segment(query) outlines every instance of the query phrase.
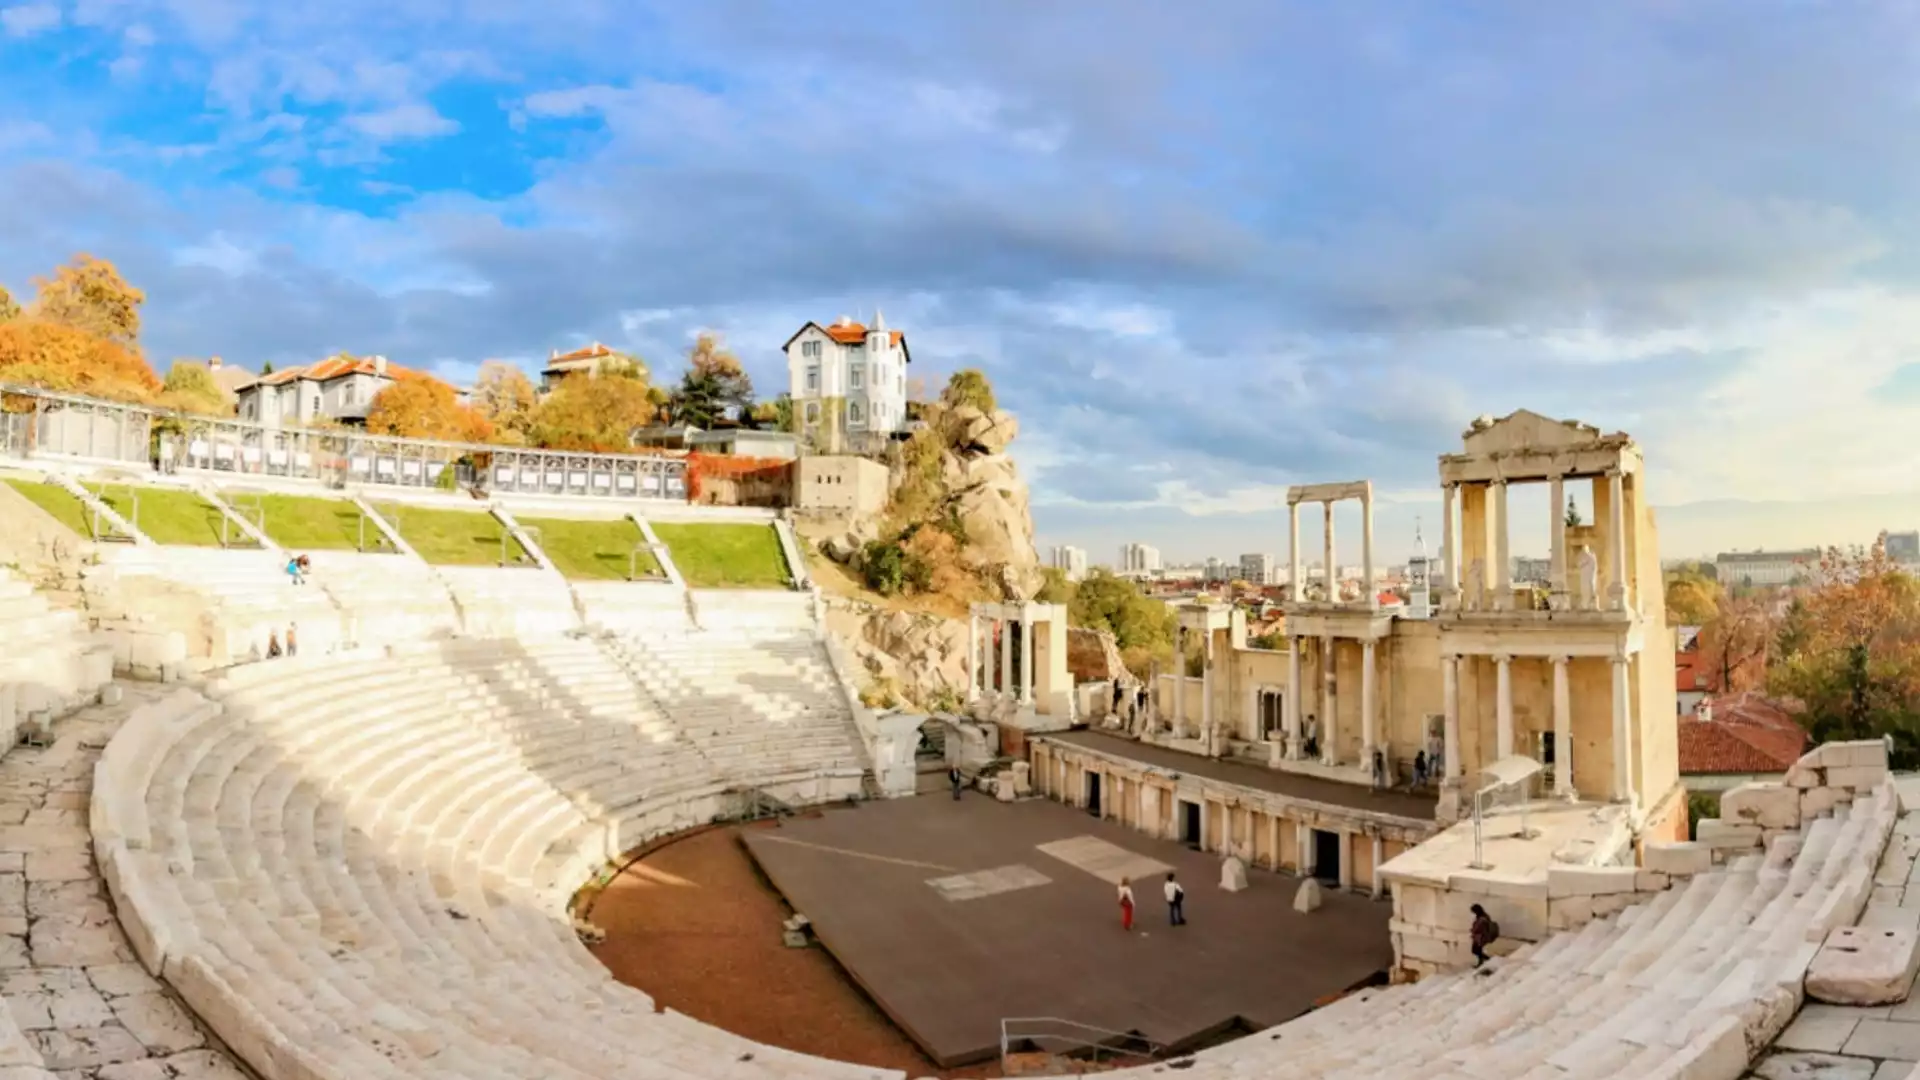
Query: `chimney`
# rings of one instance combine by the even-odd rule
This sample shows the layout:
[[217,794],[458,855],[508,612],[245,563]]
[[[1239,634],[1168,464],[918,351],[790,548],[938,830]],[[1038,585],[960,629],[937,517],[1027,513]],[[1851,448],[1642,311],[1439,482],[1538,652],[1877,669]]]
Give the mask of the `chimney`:
[[216,371],[221,370],[222,364],[222,358],[216,355],[209,358],[209,370]]
[[1713,703],[1711,698],[1705,698],[1698,704],[1696,712],[1697,718],[1702,722],[1711,722],[1713,718]]
[[377,355],[372,358],[376,376],[383,377],[387,375],[387,359],[383,356]]
[[836,326],[841,327],[845,327],[851,325],[852,321],[851,317],[843,314],[837,319]]

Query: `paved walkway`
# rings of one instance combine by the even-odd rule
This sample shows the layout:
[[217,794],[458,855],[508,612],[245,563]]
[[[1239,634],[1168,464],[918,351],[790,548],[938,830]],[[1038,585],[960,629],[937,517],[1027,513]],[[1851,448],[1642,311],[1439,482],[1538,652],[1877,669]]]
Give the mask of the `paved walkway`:
[[[1906,1080],[1920,1061],[1920,1000],[1911,996],[1899,1005],[1859,1008],[1819,1004],[1809,1000],[1749,1076],[1763,1080]],[[1905,810],[1878,867],[1873,894],[1860,926],[1920,928],[1920,810]],[[1914,808],[1920,802],[1908,781],[1901,784],[1904,808]]]
[[57,724],[55,744],[45,749],[16,748],[0,761],[0,990],[23,1041],[0,1038],[0,1077],[15,1075],[5,1066],[42,1064],[61,1080],[244,1080],[248,1076],[170,991],[149,977],[137,962],[114,914],[92,856],[87,814],[94,767],[106,742],[134,708],[161,695],[160,686],[124,682],[121,704],[89,708]]

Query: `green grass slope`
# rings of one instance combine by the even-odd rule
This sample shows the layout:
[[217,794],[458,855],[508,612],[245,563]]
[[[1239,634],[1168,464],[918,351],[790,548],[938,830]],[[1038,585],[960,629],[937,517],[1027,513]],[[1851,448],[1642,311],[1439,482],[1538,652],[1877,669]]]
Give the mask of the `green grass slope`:
[[596,580],[628,580],[630,560],[635,572],[642,577],[659,576],[660,569],[651,552],[642,548],[633,559],[635,546],[644,543],[644,537],[631,519],[589,520],[520,516],[518,520],[523,527],[536,530],[535,540],[562,574],[571,579]]
[[690,588],[785,588],[792,584],[772,525],[741,523],[654,523],[653,527]]

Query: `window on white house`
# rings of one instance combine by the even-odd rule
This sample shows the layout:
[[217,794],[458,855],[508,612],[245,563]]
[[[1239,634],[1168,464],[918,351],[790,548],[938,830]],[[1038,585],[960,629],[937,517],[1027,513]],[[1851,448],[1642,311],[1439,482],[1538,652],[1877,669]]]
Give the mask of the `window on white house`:
[[805,405],[804,412],[805,423],[812,424],[818,423],[820,415],[820,405],[816,402],[810,402]]
[[806,392],[818,392],[819,386],[820,370],[818,366],[811,366],[806,370],[805,383]]
[[857,424],[863,422],[863,409],[859,402],[850,402],[848,408],[849,422]]
[[803,358],[819,358],[821,350],[821,344],[818,340],[802,342],[802,354]]
[[854,389],[858,389],[862,388],[864,380],[864,370],[862,365],[855,363],[850,370],[850,387]]

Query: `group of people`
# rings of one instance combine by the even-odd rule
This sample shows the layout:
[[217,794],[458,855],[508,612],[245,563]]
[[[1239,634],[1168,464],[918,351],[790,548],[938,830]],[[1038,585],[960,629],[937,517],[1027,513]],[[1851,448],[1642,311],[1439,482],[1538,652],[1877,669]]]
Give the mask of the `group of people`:
[[[1177,881],[1174,873],[1170,872],[1165,877],[1162,891],[1166,903],[1170,926],[1183,926],[1187,924],[1184,912],[1184,888]],[[1130,878],[1122,877],[1118,886],[1118,897],[1121,913],[1122,931],[1131,931],[1133,927],[1135,900]]]
[[293,657],[298,653],[297,634],[297,624],[289,623],[285,633],[284,648],[279,631],[271,631],[266,652],[266,658]]

